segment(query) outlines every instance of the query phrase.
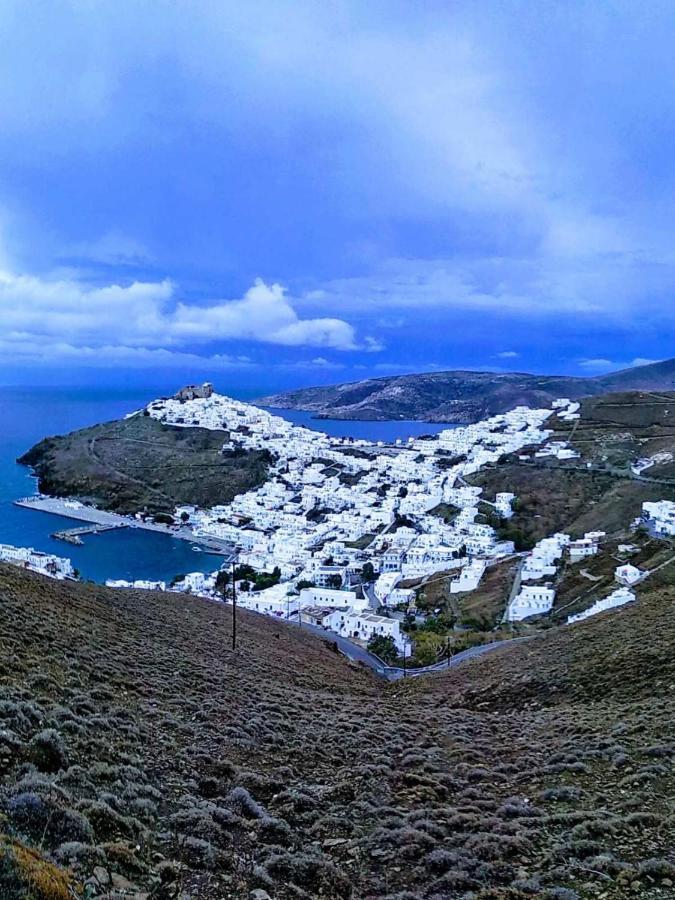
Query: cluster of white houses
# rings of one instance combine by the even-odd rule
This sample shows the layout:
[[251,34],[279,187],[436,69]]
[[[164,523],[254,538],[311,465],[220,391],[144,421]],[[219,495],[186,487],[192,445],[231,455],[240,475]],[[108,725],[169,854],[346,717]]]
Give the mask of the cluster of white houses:
[[661,536],[675,536],[675,503],[671,501],[663,500],[652,502],[645,502],[642,507],[643,513],[643,520],[654,534]]
[[58,580],[73,579],[77,576],[70,560],[29,548],[24,548],[0,543],[0,561],[14,565]]
[[[557,533],[538,542],[526,558],[521,571],[521,582],[537,581],[554,577],[557,573],[559,564],[566,551],[571,562],[575,563],[584,558],[597,554],[600,541],[605,537],[605,532],[596,531],[586,533],[583,538],[573,540],[569,534]],[[512,621],[520,621],[529,617],[548,613],[552,609],[555,599],[555,589],[547,582],[543,584],[524,584],[517,595],[511,602],[507,611],[507,620]]]
[[[172,399],[152,401],[141,413],[176,427],[199,427],[227,432],[223,453],[265,448],[272,458],[266,483],[215,508],[178,507],[176,517],[187,522],[195,535],[231,542],[240,564],[279,575],[279,582],[264,590],[253,591],[242,577],[237,586],[239,605],[260,613],[320,625],[352,639],[366,641],[376,635],[391,637],[401,651],[406,640],[394,615],[375,615],[372,608],[409,606],[415,593],[400,583],[455,569],[457,574],[449,584],[452,594],[476,590],[490,562],[513,554],[513,543],[501,540],[479,512],[482,488],[468,485],[464,478],[508,454],[569,458],[577,453],[562,441],[550,441],[551,432],[544,427],[551,415],[569,421],[579,418],[579,405],[568,400],[555,401],[552,410],[521,407],[472,425],[446,429],[436,434],[388,444],[337,438],[295,425],[262,409],[219,395],[208,385],[186,389]],[[551,611],[556,593],[550,582],[565,553],[572,563],[596,553],[604,532],[592,532],[577,540],[559,533],[540,541],[523,562],[520,591],[510,602],[506,617],[514,622]],[[675,534],[675,503],[644,503],[643,518],[656,534]],[[189,573],[168,588],[216,598],[216,574]],[[629,587],[644,576],[626,566],[616,577],[622,587],[599,604],[617,605]],[[29,566],[55,570],[55,577],[72,577],[65,561],[37,554]],[[514,494],[503,492],[491,504],[501,518],[511,517]],[[109,586],[165,590],[165,583],[110,581]],[[363,590],[360,577],[367,568],[369,586]],[[0,547],[0,558],[10,550]]]
[[[453,593],[477,589],[489,560],[513,554],[513,543],[499,540],[493,528],[480,517],[481,488],[467,485],[463,478],[509,454],[546,444],[551,433],[543,426],[553,414],[577,416],[578,405],[566,400],[557,401],[555,410],[520,407],[478,423],[388,445],[333,437],[294,425],[268,411],[207,391],[204,396],[191,396],[151,402],[145,412],[165,423],[181,427],[200,427],[227,431],[224,454],[241,449],[267,449],[274,459],[266,484],[235,498],[231,503],[207,509],[180,507],[175,513],[188,521],[196,535],[229,540],[237,549],[239,562],[263,571],[280,570],[281,582],[268,590],[238,593],[241,606],[280,617],[307,615],[347,636],[360,638],[372,632],[390,635],[402,646],[398,619],[374,616],[369,606],[405,606],[415,597],[412,590],[400,587],[401,580],[425,577],[439,571],[458,570],[450,588]],[[374,582],[370,598],[360,600],[350,588],[366,564],[373,566]],[[511,517],[514,494],[503,492],[491,503],[501,518]],[[204,580],[186,585],[195,593],[211,594],[214,581]],[[315,587],[298,591],[295,586],[303,581]],[[568,448],[556,442],[556,453]]]

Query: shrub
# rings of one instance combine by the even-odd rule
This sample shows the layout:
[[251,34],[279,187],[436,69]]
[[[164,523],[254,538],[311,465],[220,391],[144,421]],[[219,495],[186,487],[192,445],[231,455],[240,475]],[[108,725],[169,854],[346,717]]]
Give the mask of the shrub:
[[55,773],[68,767],[68,761],[63,740],[59,732],[53,729],[45,729],[32,738],[28,746],[28,754],[31,761],[41,772]]

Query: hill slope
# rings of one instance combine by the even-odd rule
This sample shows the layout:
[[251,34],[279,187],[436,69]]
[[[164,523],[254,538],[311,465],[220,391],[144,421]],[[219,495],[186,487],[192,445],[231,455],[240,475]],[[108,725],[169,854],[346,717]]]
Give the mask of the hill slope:
[[404,419],[459,423],[473,422],[508,410],[522,404],[532,407],[548,406],[553,399],[564,397],[575,399],[611,391],[630,390],[675,389],[675,359],[594,378],[534,375],[523,373],[496,374],[489,372],[455,371],[393,376],[331,386],[308,388],[267,397],[259,401],[263,406],[308,410],[326,418],[379,420]]
[[82,883],[96,873],[93,895],[106,896],[109,879],[119,889],[153,891],[152,897],[244,898],[257,889],[275,898],[337,898],[402,900],[460,898],[661,898],[672,896],[675,873],[673,800],[675,603],[668,588],[620,611],[512,646],[431,679],[389,685],[347,663],[308,634],[254,614],[240,614],[238,651],[230,650],[230,609],[184,597],[56,583],[14,569],[0,568],[0,896],[53,900],[82,896]]
[[33,467],[38,477],[40,491],[55,496],[72,496],[121,513],[132,513],[146,508],[150,512],[172,512],[177,504],[213,505],[229,502],[235,496],[264,482],[270,457],[265,452],[243,451],[223,454],[222,448],[228,432],[198,428],[180,428],[167,426],[148,416],[139,415],[79,430],[63,436],[46,438],[21,457],[18,462]]

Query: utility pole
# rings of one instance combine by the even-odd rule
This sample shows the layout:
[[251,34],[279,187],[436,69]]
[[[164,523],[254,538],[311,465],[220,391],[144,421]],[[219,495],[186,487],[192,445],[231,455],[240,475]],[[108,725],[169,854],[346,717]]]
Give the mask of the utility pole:
[[407,667],[406,663],[407,659],[406,654],[407,645],[408,644],[404,643],[403,652],[403,677],[406,678],[407,676]]
[[446,654],[447,666],[449,669],[450,663],[450,639],[451,638],[447,637],[446,642]]
[[232,563],[232,650],[236,651],[236,615],[237,611],[236,602],[236,574],[235,561],[233,558]]

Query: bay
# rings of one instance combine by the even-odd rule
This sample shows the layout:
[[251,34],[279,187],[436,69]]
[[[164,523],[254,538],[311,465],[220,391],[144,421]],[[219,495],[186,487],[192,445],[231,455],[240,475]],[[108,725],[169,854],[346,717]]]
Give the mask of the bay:
[[[211,572],[219,568],[223,558],[200,550],[189,542],[150,532],[126,529],[84,537],[84,546],[75,546],[53,539],[50,535],[57,530],[76,526],[74,520],[13,506],[13,500],[34,494],[37,486],[28,469],[16,463],[16,459],[32,445],[46,436],[60,434],[98,423],[120,418],[168,391],[159,389],[127,390],[82,387],[78,388],[0,388],[0,542],[37,549],[70,558],[84,579],[102,583],[109,578],[130,580],[141,579],[170,581],[176,575],[192,571]],[[423,434],[435,433],[450,426],[418,422],[374,422],[313,419],[310,413],[293,410],[270,410],[292,422],[339,437],[350,437],[389,442]],[[226,385],[220,391],[228,393]],[[230,396],[238,396],[234,389]]]

